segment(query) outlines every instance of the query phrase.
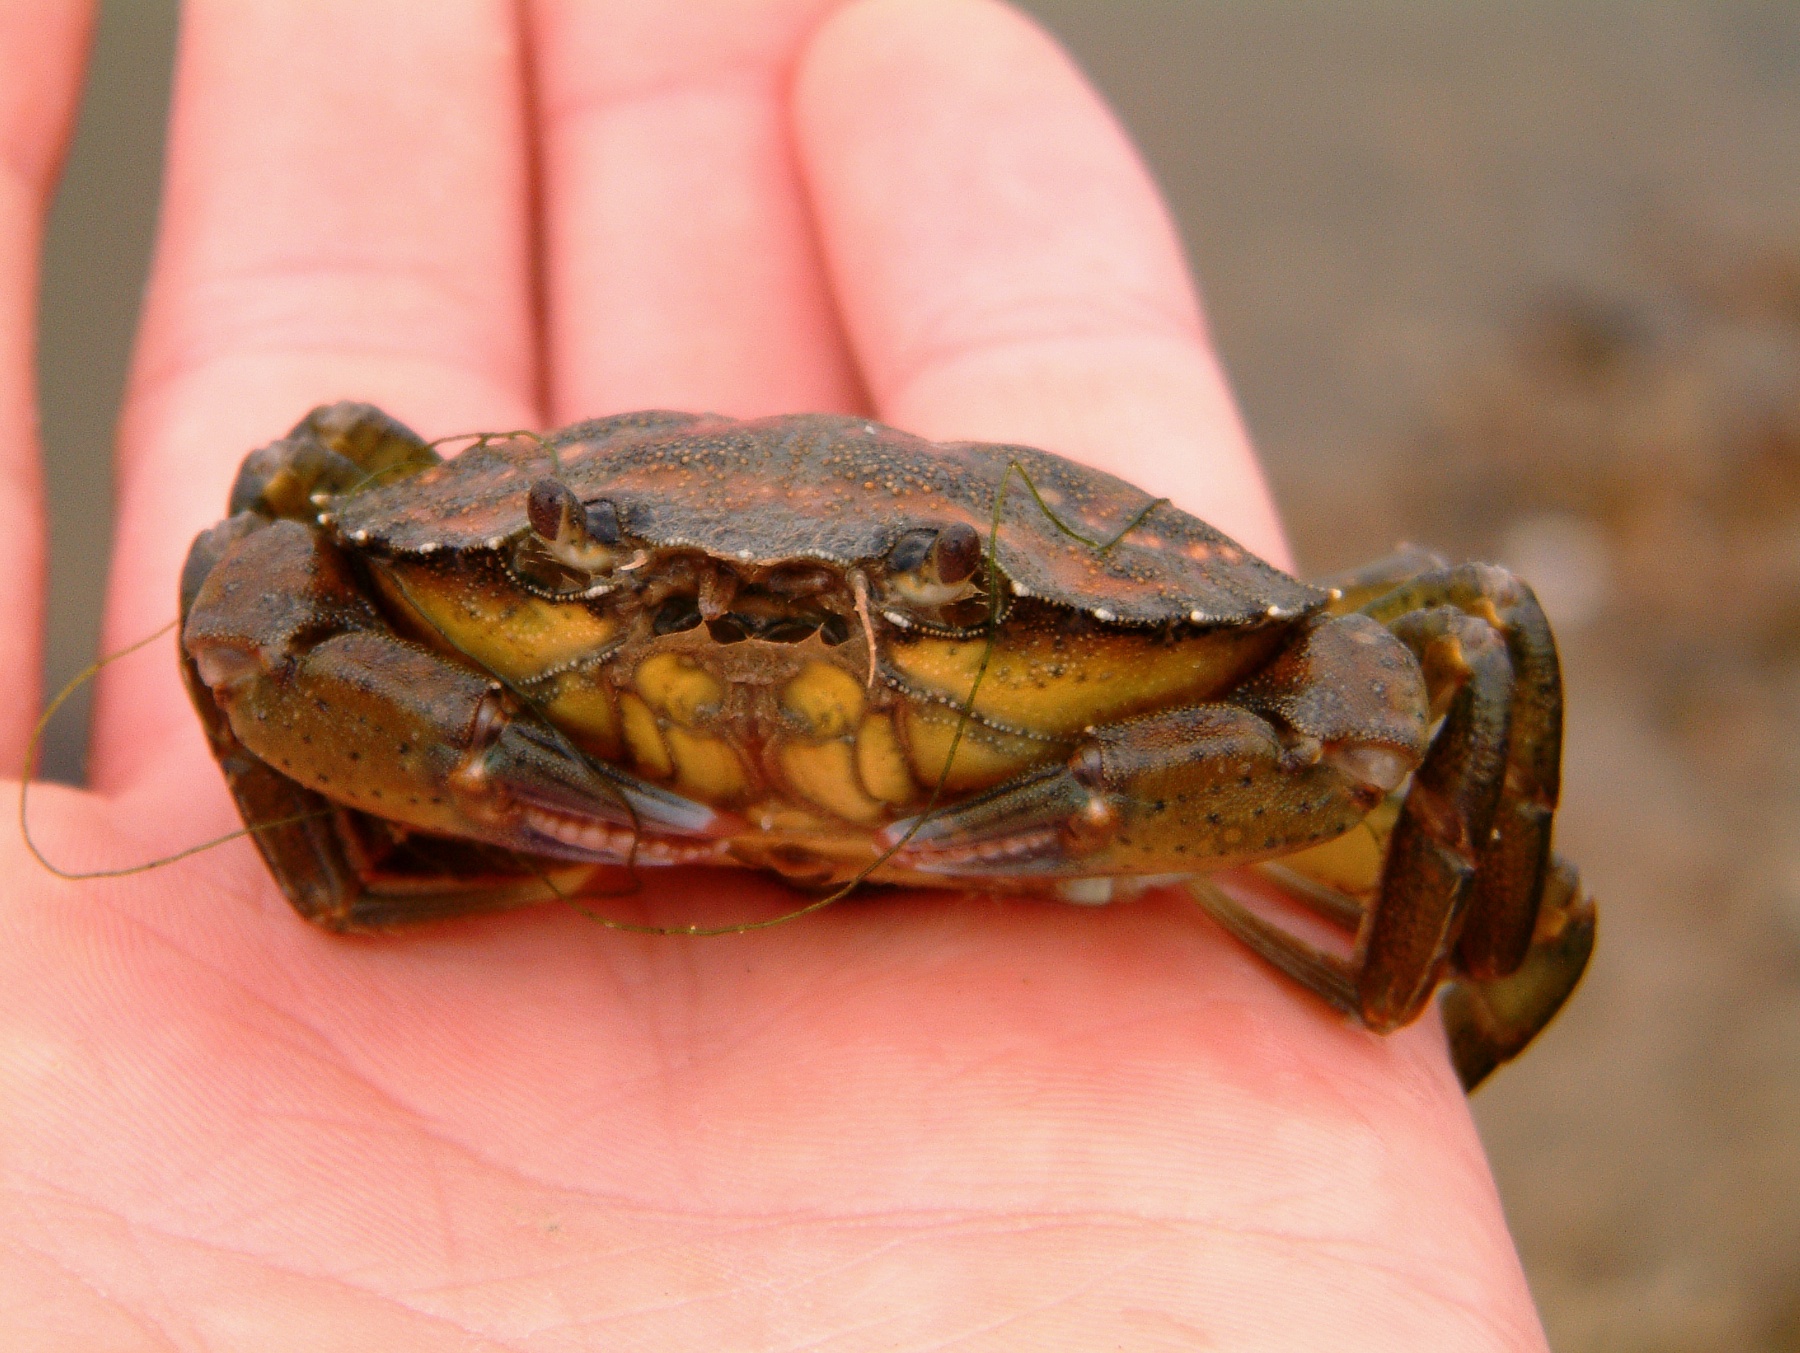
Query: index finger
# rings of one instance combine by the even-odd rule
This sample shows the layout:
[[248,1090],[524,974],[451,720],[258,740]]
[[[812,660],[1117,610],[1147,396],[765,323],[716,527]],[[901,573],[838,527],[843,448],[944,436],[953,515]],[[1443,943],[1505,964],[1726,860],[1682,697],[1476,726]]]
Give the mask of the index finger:
[[[536,425],[537,368],[520,36],[515,8],[501,0],[318,0],[300,7],[281,0],[201,0],[184,10],[159,238],[121,431],[120,509],[104,644],[114,650],[171,618],[180,563],[193,534],[219,518],[235,467],[247,451],[282,434],[313,405],[347,398],[374,401],[425,435]],[[205,756],[171,663],[165,672],[139,668],[103,684],[95,721],[94,782],[103,788],[162,760],[174,735],[194,760]]]

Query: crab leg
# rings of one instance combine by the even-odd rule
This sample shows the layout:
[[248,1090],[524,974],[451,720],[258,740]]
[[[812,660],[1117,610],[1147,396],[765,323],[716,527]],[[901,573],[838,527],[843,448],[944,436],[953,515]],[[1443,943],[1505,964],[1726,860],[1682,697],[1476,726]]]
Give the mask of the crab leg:
[[[1376,569],[1360,580],[1363,613],[1382,620],[1421,657],[1438,708],[1449,698],[1449,712],[1413,785],[1390,840],[1380,893],[1360,936],[1354,1014],[1374,1029],[1392,1028],[1410,1019],[1445,970],[1454,975],[1441,1000],[1458,1074],[1468,1089],[1524,1047],[1561,1007],[1582,974],[1594,940],[1595,915],[1573,868],[1549,854],[1549,838],[1560,772],[1561,690],[1556,654],[1547,624],[1529,589],[1502,569],[1470,565],[1428,572],[1382,590]],[[1221,895],[1201,898],[1220,921],[1290,972],[1332,962]],[[1492,656],[1496,638],[1504,643],[1509,676],[1502,681]],[[1333,1000],[1329,983],[1308,983]],[[1503,749],[1503,763],[1492,768],[1496,743]],[[1506,709],[1495,713],[1502,686]]]
[[1554,855],[1550,862],[1535,931],[1521,966],[1506,976],[1484,980],[1456,979],[1445,986],[1440,1005],[1454,1063],[1464,1087],[1471,1090],[1499,1065],[1517,1055],[1555,1015],[1581,978],[1595,941],[1596,917],[1593,901],[1581,892],[1576,869]]
[[1431,572],[1403,584],[1362,608],[1364,614],[1388,623],[1427,606],[1450,605],[1487,622],[1504,638],[1516,681],[1501,793],[1491,836],[1480,843],[1475,896],[1457,947],[1460,968],[1478,980],[1500,976],[1519,968],[1532,941],[1550,853],[1551,828],[1559,795],[1562,730],[1562,690],[1558,658],[1548,623],[1530,588],[1505,570],[1478,564]]
[[1328,590],[1334,596],[1329,608],[1335,615],[1357,611],[1368,603],[1386,596],[1400,585],[1429,573],[1449,568],[1448,561],[1434,552],[1412,544],[1401,544],[1393,553],[1339,573],[1312,580],[1315,586]]
[[315,493],[347,493],[371,483],[389,483],[439,463],[441,459],[415,432],[373,406],[346,401],[314,408],[284,437],[249,454],[241,466],[229,497],[228,514],[254,512],[266,517],[311,520],[317,510],[312,500]]
[[1494,818],[1506,763],[1515,681],[1507,649],[1492,626],[1453,607],[1441,606],[1402,615],[1390,628],[1418,654],[1437,708],[1449,693],[1448,708],[1433,746],[1415,774],[1389,841],[1380,897],[1359,937],[1358,991],[1360,1019],[1380,1033],[1410,1022],[1435,988],[1458,932]]
[[1442,1006],[1457,1065],[1466,1087],[1473,1088],[1493,1067],[1517,1054],[1556,1013],[1580,979],[1595,940],[1595,914],[1591,901],[1581,893],[1575,869],[1550,853],[1551,826],[1560,786],[1562,699],[1559,666],[1550,629],[1529,587],[1504,570],[1485,565],[1469,565],[1423,574],[1362,607],[1374,619],[1394,618],[1397,629],[1417,607],[1448,604],[1487,621],[1504,639],[1516,679],[1505,768],[1490,832],[1480,839],[1473,893],[1453,959],[1460,978],[1446,989]]
[[1030,875],[1069,877],[1180,873],[1267,858],[1339,834],[1355,824],[1381,795],[1313,752],[1298,760],[1288,753],[1277,725],[1250,710],[1224,704],[1189,707],[1098,730],[1064,763],[1033,774],[937,815],[892,824],[885,833],[887,843],[906,842],[895,862],[925,872],[971,877]]
[[1482,980],[1511,972],[1519,966],[1533,940],[1539,896],[1544,890],[1553,818],[1559,794],[1562,729],[1562,692],[1558,659],[1550,627],[1529,587],[1505,570],[1489,565],[1446,566],[1437,555],[1408,545],[1390,557],[1320,582],[1341,594],[1333,610],[1357,610],[1387,624],[1412,611],[1447,603],[1485,620],[1503,634],[1516,677],[1513,727],[1503,788],[1492,839],[1481,851],[1475,894],[1458,943],[1457,960],[1465,971]]
[[1275,884],[1290,899],[1318,918],[1352,935],[1360,931],[1367,910],[1361,901],[1278,861],[1269,861],[1256,866],[1257,872]]
[[[420,837],[423,850],[377,819],[341,806],[278,772],[243,746],[190,655],[183,651],[181,670],[219,765],[253,839],[285,896],[303,918],[336,930],[370,929],[541,900],[548,891],[546,879],[566,894],[585,883],[593,867],[571,870],[564,862],[540,861],[494,848],[471,848],[454,841]],[[245,511],[196,539],[183,573],[182,614],[185,623],[204,579],[234,544],[268,525],[267,518]]]
[[1201,880],[1195,886],[1196,897],[1217,921],[1264,957],[1373,1030],[1385,1032],[1411,1021],[1438,983],[1467,904],[1476,869],[1477,845],[1489,833],[1506,753],[1514,682],[1507,651],[1492,627],[1450,606],[1405,615],[1392,629],[1419,654],[1436,707],[1448,705],[1439,733],[1414,776],[1389,840],[1379,899],[1363,917],[1354,959],[1349,964],[1321,952]]
[[[1560,750],[1560,681],[1548,630],[1530,591],[1501,569],[1470,566],[1432,570],[1396,587],[1377,570],[1355,580],[1364,609],[1319,622],[1225,704],[1176,711],[1097,730],[1070,760],[920,822],[894,824],[888,839],[908,838],[896,861],[922,871],[997,879],[1016,873],[1066,878],[1115,873],[1191,872],[1276,856],[1346,828],[1412,771],[1412,780],[1387,840],[1380,891],[1367,910],[1346,899],[1302,897],[1308,908],[1359,933],[1352,961],[1327,955],[1199,879],[1193,891],[1220,923],[1283,970],[1371,1029],[1386,1031],[1410,1021],[1446,975],[1459,979],[1450,1013],[1466,1080],[1514,1051],[1551,1016],[1575,984],[1592,937],[1591,913],[1567,870],[1540,918]],[[1406,731],[1408,700],[1418,699],[1416,735],[1422,740],[1426,694],[1440,727],[1421,760]],[[1418,663],[1397,667],[1376,637],[1411,650]],[[1413,698],[1404,689],[1422,671],[1426,689]],[[1432,562],[1412,554],[1394,562],[1403,569]],[[1386,706],[1371,703],[1370,691],[1386,691]]]

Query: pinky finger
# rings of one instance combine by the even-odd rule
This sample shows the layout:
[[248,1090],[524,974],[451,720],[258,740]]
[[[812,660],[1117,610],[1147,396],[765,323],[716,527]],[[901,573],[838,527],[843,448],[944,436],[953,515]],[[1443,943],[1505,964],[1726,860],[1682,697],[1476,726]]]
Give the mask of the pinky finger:
[[72,121],[93,17],[89,0],[0,0],[0,679],[12,695],[0,708],[0,773],[17,773],[38,701],[45,599],[43,482],[34,387],[35,326],[39,265],[44,221]]

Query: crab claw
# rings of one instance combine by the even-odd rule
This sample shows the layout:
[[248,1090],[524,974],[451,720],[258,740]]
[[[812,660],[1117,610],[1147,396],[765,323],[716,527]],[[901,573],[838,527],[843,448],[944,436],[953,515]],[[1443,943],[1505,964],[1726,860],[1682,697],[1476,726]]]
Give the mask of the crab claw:
[[899,854],[909,865],[931,872],[975,873],[996,872],[1030,872],[1034,864],[1046,870],[1061,865],[1067,853],[1066,824],[1081,822],[1098,800],[1066,766],[1055,766],[1028,778],[1016,780],[952,808],[896,821],[878,833],[878,844]]
[[641,835],[664,835],[696,840],[720,840],[744,829],[738,817],[633,777],[579,752],[561,732],[538,720],[513,718],[505,698],[497,691],[484,700],[476,716],[470,751],[448,780],[463,815],[499,829],[523,830],[533,847],[552,853],[611,857],[630,853]]

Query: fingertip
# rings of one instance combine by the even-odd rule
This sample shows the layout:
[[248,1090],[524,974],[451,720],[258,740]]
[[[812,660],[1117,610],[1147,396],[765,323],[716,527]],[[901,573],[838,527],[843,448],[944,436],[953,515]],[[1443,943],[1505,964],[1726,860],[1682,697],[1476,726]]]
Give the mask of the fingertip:
[[[1202,327],[1178,238],[1162,202],[1121,126],[1056,41],[1028,17],[996,0],[864,0],[841,9],[820,27],[799,65],[795,87],[795,126],[838,251],[847,261],[883,247],[890,251],[875,274],[840,273],[863,308],[860,338],[877,345],[891,386],[937,342],[968,342],[973,319],[1050,330],[1111,321],[1198,342]],[[1022,317],[1006,307],[1028,297],[1035,313]],[[1053,259],[1064,268],[1047,276],[1044,264]],[[1112,315],[1093,313],[1103,298]]]

